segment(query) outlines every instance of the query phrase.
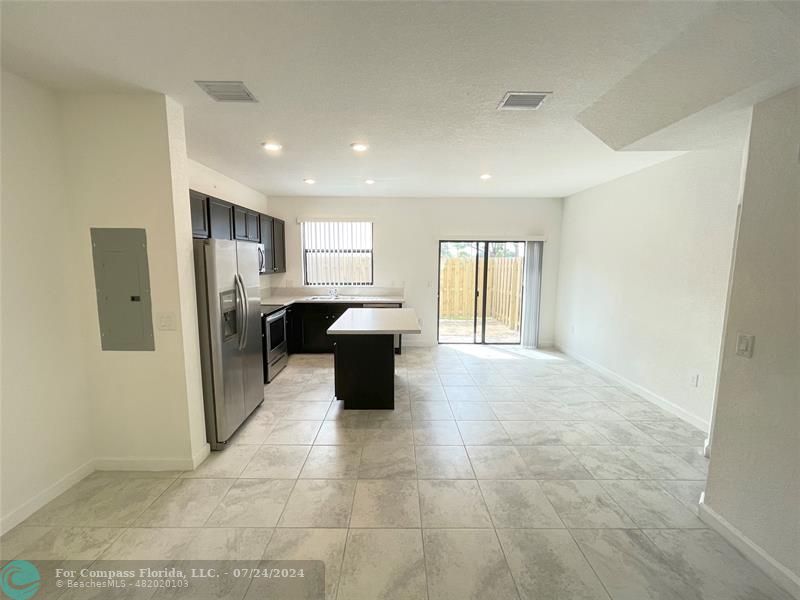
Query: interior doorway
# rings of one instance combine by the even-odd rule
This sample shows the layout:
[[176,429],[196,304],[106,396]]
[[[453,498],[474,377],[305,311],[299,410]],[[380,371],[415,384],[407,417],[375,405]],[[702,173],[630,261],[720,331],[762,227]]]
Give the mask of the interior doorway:
[[522,241],[439,241],[439,268],[437,338],[439,343],[502,344],[517,344],[521,343],[525,269],[525,255],[526,243]]

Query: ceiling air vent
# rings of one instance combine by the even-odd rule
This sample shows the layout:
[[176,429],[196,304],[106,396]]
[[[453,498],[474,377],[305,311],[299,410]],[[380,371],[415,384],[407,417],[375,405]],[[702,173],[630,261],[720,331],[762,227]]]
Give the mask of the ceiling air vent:
[[498,110],[537,110],[542,104],[548,95],[553,92],[507,92],[498,106]]
[[244,84],[242,81],[195,81],[195,83],[217,102],[258,102],[256,98]]

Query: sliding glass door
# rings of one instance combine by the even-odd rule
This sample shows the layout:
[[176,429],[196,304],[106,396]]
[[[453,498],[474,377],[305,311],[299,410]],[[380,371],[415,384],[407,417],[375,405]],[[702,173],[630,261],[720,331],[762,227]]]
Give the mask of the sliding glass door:
[[438,326],[438,343],[472,343],[519,344],[521,340],[521,324],[525,252],[525,242],[487,241],[441,241],[439,245]]
[[484,343],[501,344],[518,344],[521,340],[521,330],[525,248],[525,242],[487,242],[485,272],[485,281],[483,295],[483,325],[482,338]]
[[439,303],[438,338],[440,343],[476,343],[476,319],[478,312],[478,296],[476,291],[478,286],[479,263],[482,263],[482,246],[475,242],[452,241],[454,242],[440,242],[439,261]]

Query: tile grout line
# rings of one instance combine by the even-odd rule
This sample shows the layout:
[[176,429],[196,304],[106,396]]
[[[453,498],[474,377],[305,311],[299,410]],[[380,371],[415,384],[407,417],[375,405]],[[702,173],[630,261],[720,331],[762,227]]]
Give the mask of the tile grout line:
[[[289,498],[295,489],[300,476],[308,461],[310,454],[314,447],[317,447],[317,441],[319,437],[322,425],[325,423],[333,408],[334,403],[331,399],[329,401],[327,409],[318,429],[316,431],[307,453],[304,459],[297,476],[293,478],[292,490],[290,491]],[[683,463],[698,475],[702,474],[695,466],[682,458],[677,452],[675,448],[667,446],[666,442],[661,442],[655,439],[651,445],[654,448],[663,448],[666,453],[674,457]],[[453,417],[444,420],[454,422],[458,430],[461,441],[460,445],[456,444],[452,446],[457,447],[462,447],[467,455],[468,461],[472,470],[473,478],[478,484],[482,499],[488,510],[482,488],[480,486],[480,480],[477,480],[477,475],[475,474],[473,462],[467,451],[466,453],[466,444],[464,443],[460,428],[458,426],[458,422],[453,412]],[[252,461],[255,455],[255,453],[241,470],[238,477],[224,477],[186,478],[189,479],[233,479],[234,481],[227,489],[220,499],[214,509],[212,509],[209,515],[213,513],[219,505],[230,492],[230,490],[237,482],[241,480],[241,475]],[[175,481],[180,481],[183,477],[179,475],[155,498],[150,502],[134,517],[134,521],[139,518],[170,490],[175,486]],[[340,569],[344,563],[344,559],[346,552],[347,540],[351,531],[352,514],[354,507],[355,493],[355,489],[354,487],[353,497],[350,514],[348,520],[347,532],[345,542],[345,548],[342,553],[342,560],[340,564]],[[107,544],[109,545],[99,552],[101,556],[104,552],[129,530],[133,528],[123,526],[116,537]],[[556,389],[566,390],[578,390],[599,387],[595,384],[586,385],[582,384],[575,386],[560,386]],[[508,561],[501,543],[499,541],[499,537],[497,525],[490,511],[489,514],[492,524],[492,528],[499,543],[508,568]],[[415,437],[414,439],[413,418],[411,421],[412,438],[411,443],[414,452],[415,468],[416,469],[417,457],[417,445]],[[416,471],[416,476],[418,499],[418,504],[420,508],[420,530],[422,534],[421,496],[419,493],[419,473]],[[285,414],[290,414],[292,403],[286,402],[281,408]],[[636,422],[624,418],[624,422],[628,423],[638,431],[642,431],[645,436],[647,433],[641,430],[636,424]],[[597,479],[591,472],[592,480],[598,481],[598,484],[605,494],[610,496],[605,488],[602,484],[602,480]],[[517,378],[515,384],[511,385],[511,388],[516,389],[521,386],[526,387],[525,382]],[[428,592],[427,563],[424,554],[424,537],[423,540],[423,561],[425,565],[426,573],[426,592]],[[679,502],[682,505],[686,506],[684,502],[665,489],[664,491],[668,496],[673,498]],[[630,516],[627,511],[612,498],[611,501],[620,509],[621,513]],[[450,410],[453,411],[453,401],[445,394],[445,400]],[[288,505],[288,498],[287,498],[277,522],[279,522],[285,512]],[[669,478],[664,481],[696,481],[692,479],[688,480],[684,478],[679,479],[673,478]],[[432,371],[436,372],[439,379],[439,386],[444,387],[440,376],[434,364]],[[268,547],[277,526],[271,529],[270,538],[267,540],[266,547]],[[361,455],[363,457],[364,446],[360,443],[359,466],[360,466]],[[608,447],[620,447],[620,445],[611,443],[611,440],[608,440]],[[207,518],[204,524],[196,528],[198,529],[207,528],[208,518]],[[570,533],[573,543],[578,544],[574,536],[569,528],[567,528]],[[266,446],[266,438],[257,446],[260,448]],[[568,452],[575,458],[575,453],[567,447]],[[519,586],[514,579],[518,595],[520,593]],[[622,452],[638,464],[639,463],[624,451]],[[417,365],[415,363],[414,368],[420,368],[426,365],[421,364]],[[579,545],[579,549],[584,558],[588,562],[583,551]],[[660,480],[653,480],[653,481],[658,481],[657,485],[663,490]],[[283,420],[295,421],[298,419],[287,419],[284,414]],[[338,581],[337,584],[336,597],[338,597],[339,591]],[[556,514],[563,525],[563,521],[556,510]],[[559,376],[565,377],[569,376],[569,372],[565,372],[567,373]],[[511,446],[516,448],[520,445],[512,443]],[[300,419],[302,421],[315,420],[317,419]],[[434,444],[433,447],[443,447],[439,444]],[[356,475],[356,487],[358,483],[358,475]],[[158,528],[158,526],[148,527],[145,528]],[[638,478],[631,481],[641,481]],[[545,494],[545,497],[549,503],[550,501]],[[676,446],[681,446],[681,444],[672,444]],[[605,588],[605,584],[600,580],[604,588]],[[578,459],[579,463],[583,464],[579,458]],[[589,562],[589,564],[594,572],[594,569]],[[625,529],[628,531],[632,531],[632,529]],[[609,387],[608,384],[602,387]],[[671,527],[666,529],[676,529]],[[410,404],[410,395],[408,400]],[[601,444],[602,446],[606,446],[606,444]],[[560,374],[560,370],[556,372]],[[489,402],[486,398],[485,402]],[[322,478],[326,480],[330,478]],[[596,528],[588,528],[592,530]],[[512,572],[512,580],[514,578]],[[338,447],[338,444],[333,445]],[[498,422],[496,420],[491,422]],[[562,446],[566,447],[563,443]],[[532,383],[527,385],[533,385]],[[514,401],[517,401],[515,397]],[[493,446],[491,443],[489,446]],[[58,526],[53,527],[58,528]]]
[[518,599],[522,597],[521,589],[508,562],[508,559],[497,531],[497,525],[490,509],[486,501],[484,492],[479,480],[476,479],[476,483],[490,521],[492,525],[492,530],[496,539],[507,570],[514,584]]
[[575,538],[574,534],[570,528],[565,528],[571,540],[580,553],[584,560],[591,570],[602,587],[609,600],[616,600],[607,587],[606,584],[599,575],[587,556],[583,549]]
[[430,600],[430,593],[427,568],[427,561],[425,549],[425,539],[422,518],[422,507],[421,494],[419,488],[419,470],[417,467],[417,456],[416,452],[417,446],[415,443],[413,447],[414,454],[416,479],[415,480],[417,492],[420,520],[420,541],[422,550],[423,566],[423,574],[425,578],[425,583],[426,599]]
[[353,493],[353,497],[347,525],[345,533],[345,543],[342,552],[342,557],[340,561],[339,574],[336,585],[336,592],[334,600],[338,600],[342,576],[345,557],[346,557],[347,545],[350,538],[352,517],[355,501],[355,497],[359,480],[358,476],[358,472],[360,469],[361,458],[363,457],[363,443],[360,447],[359,464],[356,474],[356,478]]

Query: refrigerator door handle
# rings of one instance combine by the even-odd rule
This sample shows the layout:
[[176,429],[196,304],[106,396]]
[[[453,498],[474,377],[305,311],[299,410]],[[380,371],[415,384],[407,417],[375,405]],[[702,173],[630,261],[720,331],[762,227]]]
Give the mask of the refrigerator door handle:
[[249,326],[249,309],[246,291],[241,275],[237,273],[236,278],[237,285],[241,299],[241,304],[243,308],[242,317],[243,326],[240,332],[239,350],[242,351],[245,349],[246,345]]
[[238,274],[234,274],[234,283],[236,300],[237,316],[236,324],[239,335],[237,346],[238,350],[242,351],[242,346],[244,338],[244,330],[246,325],[245,312],[245,301],[241,292],[241,288],[239,282]]
[[[236,311],[236,321],[235,319],[236,330],[241,337],[241,333],[243,326],[242,320],[243,314],[242,300],[240,295],[237,277],[238,276],[234,275],[234,299]],[[237,348],[241,342],[237,343]]]

